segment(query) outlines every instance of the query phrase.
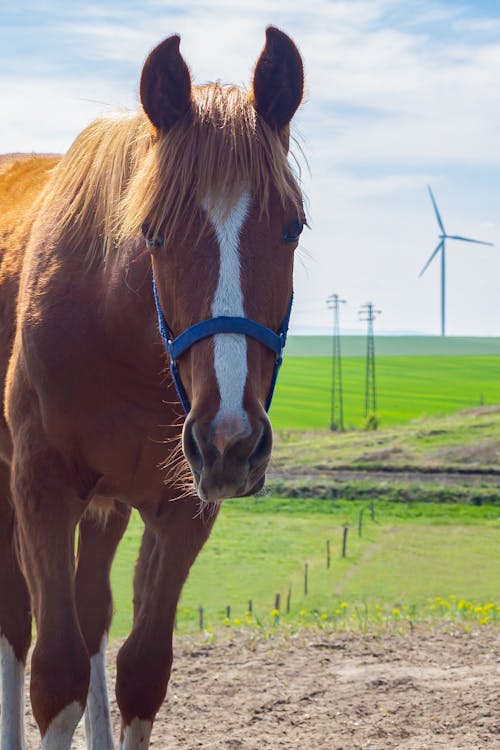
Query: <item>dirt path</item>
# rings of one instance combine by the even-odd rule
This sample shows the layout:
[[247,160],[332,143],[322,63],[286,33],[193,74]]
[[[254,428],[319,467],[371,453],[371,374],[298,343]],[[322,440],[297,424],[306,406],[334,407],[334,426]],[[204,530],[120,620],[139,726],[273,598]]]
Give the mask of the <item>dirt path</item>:
[[[234,633],[231,638],[209,643],[200,638],[181,637],[176,640],[176,657],[168,698],[158,717],[152,736],[152,747],[164,750],[256,750],[268,748],[290,750],[474,750],[500,749],[500,630],[487,626],[468,633],[458,630],[447,632],[442,625],[438,628],[419,628],[414,633],[371,636],[303,632],[295,636],[277,635],[270,639],[255,635]],[[32,721],[27,747],[31,750],[38,746]],[[80,730],[73,747],[84,748],[83,735]],[[114,709],[115,736],[119,736],[119,721]]]

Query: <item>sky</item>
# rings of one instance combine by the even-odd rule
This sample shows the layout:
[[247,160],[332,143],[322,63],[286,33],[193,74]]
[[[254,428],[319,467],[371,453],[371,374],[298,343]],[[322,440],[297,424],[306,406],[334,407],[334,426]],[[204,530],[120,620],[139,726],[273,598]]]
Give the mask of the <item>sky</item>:
[[310,224],[297,255],[292,333],[328,333],[331,317],[325,298],[337,292],[346,302],[341,311],[341,330],[352,333],[365,330],[358,313],[360,306],[371,300],[381,312],[374,326],[379,333],[440,333],[440,268],[436,258],[421,279],[417,276],[438,242],[438,229],[426,185],[431,184],[447,231],[495,243],[495,248],[450,241],[447,247],[447,334],[500,336],[500,2],[496,0],[318,0],[256,0],[243,4],[228,0],[100,2],[3,0],[0,10],[0,151],[63,152],[88,122],[107,111],[138,106],[138,83],[142,65],[150,49],[171,33],[181,34],[181,51],[189,66],[195,83],[217,80],[249,86],[255,63],[264,43],[264,28],[272,23],[290,34],[302,52],[306,74],[306,97],[293,122],[295,136],[306,159],[300,156]]

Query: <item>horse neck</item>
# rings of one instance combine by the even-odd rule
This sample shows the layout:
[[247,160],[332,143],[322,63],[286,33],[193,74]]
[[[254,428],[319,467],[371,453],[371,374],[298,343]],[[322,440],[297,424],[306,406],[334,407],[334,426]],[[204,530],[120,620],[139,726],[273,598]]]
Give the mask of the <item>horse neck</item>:
[[124,359],[130,359],[134,366],[144,366],[149,372],[152,367],[155,373],[159,358],[164,356],[161,348],[158,344],[158,324],[152,286],[152,274],[149,254],[137,253],[119,260],[103,271],[101,280],[105,302],[104,307],[104,326],[114,351]]
[[[143,372],[147,379],[151,373],[157,374],[162,363],[163,351],[159,342],[157,317],[153,294],[151,264],[149,254],[138,247],[131,247],[130,252],[117,248],[117,255],[106,263],[97,263],[89,269],[82,254],[76,250],[70,251],[62,238],[54,250],[54,272],[49,279],[42,299],[60,299],[59,314],[77,317],[82,311],[87,322],[85,335],[94,338],[94,344],[87,339],[86,345],[106,352],[106,358],[139,373]],[[42,265],[45,261],[43,254],[37,259]],[[67,297],[73,301],[68,308]]]

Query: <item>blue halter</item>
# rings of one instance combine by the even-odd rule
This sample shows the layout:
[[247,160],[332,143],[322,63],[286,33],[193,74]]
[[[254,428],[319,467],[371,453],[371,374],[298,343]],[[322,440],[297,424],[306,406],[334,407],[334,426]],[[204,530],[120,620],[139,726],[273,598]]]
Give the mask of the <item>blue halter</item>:
[[282,355],[286,340],[293,299],[292,292],[286,315],[277,332],[249,318],[233,316],[218,316],[207,319],[190,327],[174,339],[167,324],[158,296],[155,280],[153,274],[153,292],[158,318],[158,324],[163,343],[170,359],[170,372],[175,385],[178,396],[186,414],[190,411],[190,403],[181,381],[178,363],[179,358],[192,346],[202,339],[221,333],[231,333],[242,334],[255,339],[274,352],[276,356],[273,371],[271,383],[265,406],[267,412],[270,407],[279,370],[282,363]]

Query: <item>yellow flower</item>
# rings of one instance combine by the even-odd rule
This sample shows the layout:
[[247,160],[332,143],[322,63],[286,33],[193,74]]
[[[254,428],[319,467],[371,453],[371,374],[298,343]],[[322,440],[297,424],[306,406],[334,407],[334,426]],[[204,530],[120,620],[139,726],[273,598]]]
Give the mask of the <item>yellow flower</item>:
[[328,619],[328,614],[324,613],[321,614],[321,619],[324,620],[328,620],[329,618]]
[[340,608],[346,609],[348,607],[348,603],[346,602],[341,602],[340,606],[342,607]]
[[271,611],[271,616],[273,617],[277,617],[279,614],[279,610],[275,608]]
[[308,612],[304,609],[301,609],[299,613],[301,617],[305,617],[307,613]]
[[479,622],[480,625],[484,625],[488,623],[489,622],[489,618],[488,616],[484,616]]
[[228,626],[230,625],[230,621],[227,617],[223,619],[223,625],[227,627]]
[[241,625],[241,621],[237,618],[236,617],[233,621],[233,624],[238,627]]
[[401,613],[399,609],[395,608],[392,611],[393,616],[396,617],[400,617]]

